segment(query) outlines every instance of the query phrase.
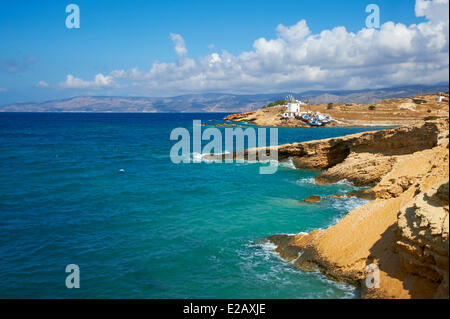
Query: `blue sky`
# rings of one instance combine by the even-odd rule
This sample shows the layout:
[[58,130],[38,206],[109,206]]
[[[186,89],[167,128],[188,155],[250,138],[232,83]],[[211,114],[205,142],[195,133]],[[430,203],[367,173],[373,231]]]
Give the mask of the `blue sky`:
[[[344,69],[349,70],[348,57],[342,59],[342,66],[329,66],[340,47],[355,46],[354,42],[336,44],[336,51],[325,56],[323,65],[313,59],[290,58],[297,52],[312,52],[316,45],[304,46],[323,32],[344,25],[346,34],[356,34],[365,27],[366,5],[376,3],[380,8],[381,25],[390,21],[407,26],[429,23],[430,6],[424,9],[424,16],[417,16],[415,2],[410,0],[348,1],[323,0],[319,1],[286,0],[268,1],[193,1],[122,1],[108,0],[44,1],[0,0],[0,105],[14,102],[37,101],[80,95],[125,95],[158,96],[214,91],[242,93],[260,93],[290,89],[338,88],[342,80],[369,85],[384,86],[408,83],[409,74],[384,77],[378,73],[371,77],[353,72],[345,74]],[[381,65],[395,65],[383,72],[393,72],[396,63],[411,62],[420,63],[421,58],[414,55],[413,47],[392,48],[379,35],[380,46],[387,45],[392,50]],[[80,7],[81,29],[67,29],[65,25],[66,16],[65,7],[72,2]],[[288,29],[304,19],[307,25],[309,42],[306,37],[291,39],[276,27],[280,24]],[[404,33],[424,40],[423,31],[386,28],[386,34]],[[176,54],[170,33],[179,35],[188,54]],[[443,32],[447,40],[434,50],[448,58],[448,21]],[[325,71],[333,69],[342,73],[342,78],[325,83]],[[274,79],[276,85],[270,87],[257,82],[259,78]],[[294,69],[305,75],[302,79],[285,75]],[[370,67],[368,60],[356,59],[358,67]],[[436,67],[449,69],[442,59]],[[445,18],[439,17],[432,21],[434,27]],[[278,63],[281,59],[289,70],[282,70]],[[265,38],[259,46],[255,47],[255,40]],[[75,81],[66,81],[68,75],[72,75]],[[359,88],[352,83],[344,88]],[[98,73],[102,75],[98,81],[93,80]],[[443,75],[439,75],[435,82],[441,82]],[[365,79],[379,78],[375,83]],[[448,0],[441,0],[448,7]],[[150,73],[154,63],[158,64]]]

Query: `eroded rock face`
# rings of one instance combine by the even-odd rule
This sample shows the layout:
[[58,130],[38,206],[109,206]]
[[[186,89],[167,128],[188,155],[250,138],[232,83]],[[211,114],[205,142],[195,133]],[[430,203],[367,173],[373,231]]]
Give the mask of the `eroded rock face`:
[[[398,157],[433,148],[443,138],[442,134],[448,129],[449,124],[448,120],[442,120],[425,122],[423,121],[415,125],[380,131],[374,131],[355,134],[334,138],[298,143],[288,144],[267,148],[266,154],[272,149],[277,149],[279,161],[290,157],[296,168],[301,169],[329,169],[326,173],[319,175],[318,182],[323,183],[333,183],[344,178],[350,180],[361,186],[372,186],[378,182],[381,176],[385,175],[396,161]],[[249,149],[232,154],[234,159],[247,159]],[[208,160],[225,160],[225,155],[205,155]]]
[[330,168],[324,172],[316,176],[315,180],[319,184],[326,184],[335,183],[341,180],[345,179],[357,186],[375,186],[379,181],[380,183],[382,177],[391,171],[396,159],[391,156],[384,156],[379,154],[363,153],[356,153],[352,152],[343,162]]
[[398,228],[399,238],[396,244],[404,266],[409,272],[428,279],[433,282],[440,283],[439,287],[436,292],[436,297],[448,297],[449,287],[449,204],[448,200],[449,192],[449,181],[443,183],[439,183],[426,191],[419,193],[410,203],[400,210],[398,218]]
[[[349,155],[340,163],[333,166],[319,176],[318,181],[333,182],[345,177],[357,184],[374,186],[370,189],[360,190],[358,196],[366,196],[373,200],[350,212],[335,225],[324,230],[317,230],[307,234],[272,236],[267,239],[276,244],[280,256],[304,271],[319,270],[332,279],[347,282],[360,287],[363,298],[449,298],[449,244],[448,240],[449,226],[449,205],[448,201],[449,183],[449,157],[448,120],[438,122],[418,124],[413,127],[361,134],[362,140],[373,141],[372,150],[366,142],[355,142],[350,145]],[[379,268],[380,287],[376,288],[365,287],[366,269],[370,264]],[[418,145],[409,144],[408,140],[417,141],[412,135],[417,133]],[[349,136],[339,139],[348,143],[354,136]],[[328,139],[322,145],[329,145]],[[315,155],[311,153],[311,157],[324,155]],[[386,145],[390,145],[390,149],[386,149]]]

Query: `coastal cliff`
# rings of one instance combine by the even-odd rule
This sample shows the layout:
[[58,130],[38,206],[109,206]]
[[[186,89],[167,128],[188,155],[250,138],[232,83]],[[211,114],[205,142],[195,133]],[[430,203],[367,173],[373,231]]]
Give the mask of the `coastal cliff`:
[[[267,239],[277,246],[276,250],[282,258],[305,271],[319,270],[333,280],[347,282],[360,287],[362,298],[449,298],[448,278],[449,270],[449,204],[448,200],[449,190],[449,121],[445,120],[427,121],[415,125],[382,131],[361,133],[338,138],[279,146],[280,155],[292,157],[296,168],[314,168],[326,169],[315,178],[318,183],[332,183],[346,179],[359,186],[371,187],[348,195],[362,197],[373,200],[349,213],[335,225],[324,230],[316,230],[306,234],[272,236]],[[373,264],[379,268],[380,288],[368,288],[365,284],[367,266]]]

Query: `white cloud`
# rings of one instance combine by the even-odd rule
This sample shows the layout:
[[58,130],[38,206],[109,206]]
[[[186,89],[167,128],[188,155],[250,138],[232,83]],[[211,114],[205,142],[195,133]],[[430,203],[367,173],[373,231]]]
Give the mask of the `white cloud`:
[[170,37],[173,42],[175,45],[174,49],[178,56],[183,56],[187,54],[187,50],[185,44],[185,42],[181,35],[174,33],[170,33]]
[[0,92],[5,92],[8,90],[6,88],[0,87]]
[[305,20],[301,20],[295,25],[290,27],[286,27],[281,24],[277,26],[277,28],[278,36],[285,39],[289,41],[300,41],[305,39],[311,33],[307,25]]
[[180,57],[178,61],[170,63],[154,63],[149,70],[116,70],[105,76],[100,74],[90,83],[69,74],[63,87],[74,88],[99,88],[115,85],[114,79],[122,79],[135,94],[151,95],[211,91],[236,92],[265,92],[285,90],[318,89],[358,89],[410,84],[430,84],[448,81],[449,71],[449,31],[448,12],[449,0],[417,0],[415,7],[416,15],[425,17],[426,21],[419,24],[405,25],[400,23],[386,22],[378,29],[370,29],[364,28],[355,33],[349,32],[342,25],[313,35],[304,19],[292,26],[285,26],[281,24],[276,27],[277,35],[272,39],[260,38],[254,41],[253,50],[234,55],[226,51],[212,53],[195,60],[187,57],[187,51],[183,38],[178,34],[171,33],[170,36],[175,45],[175,51]]
[[429,20],[435,22],[444,22],[449,20],[449,12],[448,8],[449,0],[433,0],[435,1],[427,0],[416,0],[415,10],[416,16],[421,17],[425,17]]
[[43,88],[48,88],[49,86],[50,85],[46,82],[41,80],[42,81],[38,81],[36,85],[36,87]]
[[66,81],[59,84],[61,88],[78,89],[93,89],[106,88],[115,87],[119,86],[115,82],[113,76],[111,75],[104,76],[104,75],[100,73],[96,75],[92,81],[86,81],[80,78],[75,77],[70,74],[66,76]]

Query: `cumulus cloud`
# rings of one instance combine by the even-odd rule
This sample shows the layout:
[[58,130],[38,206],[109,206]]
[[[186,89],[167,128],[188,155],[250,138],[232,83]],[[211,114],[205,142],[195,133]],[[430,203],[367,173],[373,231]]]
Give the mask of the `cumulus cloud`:
[[178,56],[183,56],[187,54],[187,50],[185,44],[185,42],[182,36],[178,34],[174,33],[170,33],[170,37],[174,44],[175,45],[174,49]]
[[66,76],[66,81],[59,84],[61,88],[78,89],[93,89],[106,88],[115,87],[119,86],[115,82],[113,76],[109,75],[105,76],[100,73],[96,75],[92,81],[86,81],[80,78],[75,77],[70,74]]
[[416,0],[415,10],[417,17],[425,17],[426,21],[408,26],[401,23],[386,22],[378,29],[364,28],[355,33],[347,31],[345,27],[338,26],[330,30],[324,30],[317,34],[312,33],[304,19],[292,26],[285,26],[281,24],[276,27],[276,37],[272,39],[260,38],[254,41],[253,50],[234,55],[226,51],[212,53],[195,60],[188,57],[185,42],[180,34],[171,33],[170,37],[175,45],[175,50],[180,58],[174,63],[154,63],[149,70],[128,69],[112,71],[108,76],[98,75],[93,81],[87,82],[69,75],[63,87],[73,88],[104,87],[114,85],[116,78],[124,81],[137,92],[147,94],[175,94],[185,92],[219,91],[240,92],[264,92],[284,90],[317,89],[358,89],[410,84],[429,84],[448,81],[449,71],[449,27],[448,14],[449,0]]
[[448,0],[433,0],[435,1],[427,0],[416,0],[415,9],[416,16],[421,17],[426,17],[428,20],[438,22],[444,22],[449,20]]

